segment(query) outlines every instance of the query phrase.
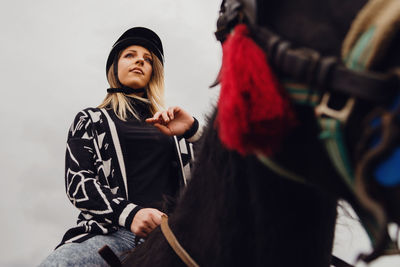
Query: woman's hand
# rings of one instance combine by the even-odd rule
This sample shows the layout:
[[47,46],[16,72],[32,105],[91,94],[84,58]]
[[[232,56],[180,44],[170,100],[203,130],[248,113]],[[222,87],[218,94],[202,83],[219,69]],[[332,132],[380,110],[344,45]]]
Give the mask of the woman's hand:
[[150,208],[145,208],[139,210],[134,217],[132,223],[130,227],[131,232],[140,237],[147,237],[148,234],[154,230],[157,226],[161,224],[161,216],[165,214],[156,209]]
[[153,117],[146,119],[146,122],[153,125],[159,129],[163,133],[170,136],[175,135],[183,135],[186,131],[190,129],[194,122],[194,118],[188,113],[184,110],[179,107],[175,106],[169,108],[165,111],[155,113]]

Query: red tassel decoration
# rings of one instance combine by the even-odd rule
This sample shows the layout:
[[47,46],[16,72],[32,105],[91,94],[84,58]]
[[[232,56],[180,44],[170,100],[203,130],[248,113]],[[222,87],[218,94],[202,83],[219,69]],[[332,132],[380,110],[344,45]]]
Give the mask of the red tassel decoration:
[[234,30],[223,44],[223,59],[220,79],[221,83],[220,97],[218,103],[218,110],[216,126],[218,127],[219,136],[223,144],[230,149],[236,150],[243,155],[259,151],[270,157],[278,149],[283,137],[295,124],[295,117],[287,98],[282,97],[282,91],[266,60],[266,56],[263,50],[248,36],[249,32],[246,25],[241,24],[236,26]]

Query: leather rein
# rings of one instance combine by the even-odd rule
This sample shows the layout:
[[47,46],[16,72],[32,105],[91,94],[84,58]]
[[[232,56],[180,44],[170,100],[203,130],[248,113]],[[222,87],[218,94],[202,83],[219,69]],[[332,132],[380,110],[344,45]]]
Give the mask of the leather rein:
[[181,245],[170,228],[168,224],[168,218],[166,215],[162,215],[161,230],[165,238],[171,247],[174,251],[185,264],[189,267],[199,267],[199,266],[195,261],[187,252]]
[[[176,254],[183,262],[186,266],[191,267],[199,267],[200,265],[196,263],[196,262],[187,252],[181,245],[170,228],[168,222],[168,215],[162,215],[162,219],[160,227],[161,227],[161,231],[165,238],[168,243]],[[122,267],[123,265],[121,261],[115,253],[111,249],[109,246],[105,245],[98,251],[101,256],[110,266],[115,267]]]
[[[162,216],[161,230],[166,240],[177,255],[188,267],[197,267],[201,266],[196,263],[196,262],[187,252],[181,245],[174,234],[170,228],[168,224],[168,217],[165,215]],[[334,266],[341,267],[353,267],[355,266],[349,264],[341,259],[333,255],[332,256],[332,263]]]

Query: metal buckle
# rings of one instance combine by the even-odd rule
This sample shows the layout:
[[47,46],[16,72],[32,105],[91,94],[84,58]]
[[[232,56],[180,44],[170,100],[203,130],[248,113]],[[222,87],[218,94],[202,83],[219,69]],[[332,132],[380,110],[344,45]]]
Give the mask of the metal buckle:
[[328,105],[330,98],[330,93],[326,92],[323,96],[319,105],[315,107],[315,113],[317,117],[321,117],[324,115],[338,120],[343,123],[346,123],[353,109],[355,102],[355,98],[353,97],[349,98],[344,106],[341,110],[336,110],[329,107]]

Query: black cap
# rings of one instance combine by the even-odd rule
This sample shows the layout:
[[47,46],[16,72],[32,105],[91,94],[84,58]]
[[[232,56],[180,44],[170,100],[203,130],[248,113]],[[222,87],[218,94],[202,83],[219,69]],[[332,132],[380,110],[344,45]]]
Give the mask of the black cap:
[[131,45],[138,45],[142,46],[146,48],[152,52],[158,57],[162,64],[164,63],[164,59],[162,43],[159,37],[156,33],[149,29],[144,27],[135,27],[128,30],[122,34],[113,46],[108,57],[106,65],[106,73],[107,73],[114,60],[116,55],[122,50]]

